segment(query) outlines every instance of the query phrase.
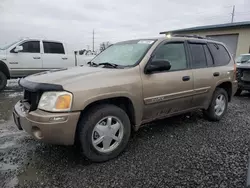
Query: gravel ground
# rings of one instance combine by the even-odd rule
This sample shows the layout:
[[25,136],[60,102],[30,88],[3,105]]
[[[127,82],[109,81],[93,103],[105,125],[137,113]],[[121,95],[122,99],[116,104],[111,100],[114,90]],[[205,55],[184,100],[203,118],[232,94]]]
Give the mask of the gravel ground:
[[246,93],[239,97],[234,98],[232,102],[229,106],[228,112],[222,121],[215,123],[204,120],[200,112],[196,112],[152,123],[142,128],[133,135],[125,152],[115,159],[104,163],[92,163],[82,158],[79,150],[75,147],[68,147],[48,145],[34,140],[28,136],[25,132],[18,131],[13,122],[11,115],[12,108],[16,101],[20,98],[22,93],[14,81],[4,92],[0,93],[0,187],[146,187],[214,187],[225,187],[240,188],[245,187],[248,162],[249,145],[250,119],[249,113],[250,109],[250,94]]

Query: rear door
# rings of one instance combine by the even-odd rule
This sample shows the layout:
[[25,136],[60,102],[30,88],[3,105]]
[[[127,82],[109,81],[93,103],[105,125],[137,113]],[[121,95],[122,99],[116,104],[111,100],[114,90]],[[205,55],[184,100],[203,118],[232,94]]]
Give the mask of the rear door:
[[215,79],[213,75],[214,69],[214,65],[212,56],[210,51],[206,43],[193,42],[189,42],[189,49],[191,57],[191,64],[193,72],[194,80],[194,88],[193,107],[197,107],[202,108],[208,105],[210,100],[209,101],[211,94],[212,96],[214,84],[216,83]]
[[223,45],[215,43],[195,43],[189,42],[189,49],[191,53],[191,59],[194,78],[194,91],[193,106],[201,108],[207,108],[209,105],[214,91],[217,86],[221,83],[225,81],[230,81],[231,77],[233,74],[233,66],[229,65],[231,58],[228,52]]
[[53,69],[62,68],[66,67],[70,67],[71,65],[66,54],[65,49],[62,43],[57,42],[43,41],[43,56],[42,54],[43,60],[43,69],[48,69],[46,70]]

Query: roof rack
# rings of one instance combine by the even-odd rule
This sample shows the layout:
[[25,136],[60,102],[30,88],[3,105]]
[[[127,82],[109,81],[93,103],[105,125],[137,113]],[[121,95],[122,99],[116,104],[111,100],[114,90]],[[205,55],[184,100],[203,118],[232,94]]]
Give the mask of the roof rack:
[[171,35],[174,37],[184,37],[193,38],[204,39],[208,39],[208,37],[205,37],[197,35],[190,35],[176,34]]

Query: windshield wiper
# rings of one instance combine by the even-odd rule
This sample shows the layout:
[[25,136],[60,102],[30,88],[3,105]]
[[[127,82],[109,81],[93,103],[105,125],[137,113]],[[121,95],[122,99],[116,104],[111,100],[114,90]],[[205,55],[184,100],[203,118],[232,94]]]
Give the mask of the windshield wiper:
[[91,66],[95,66],[95,67],[99,65],[91,61],[90,61],[86,63]]
[[98,65],[96,66],[105,65],[110,66],[114,68],[117,68],[119,65],[113,63],[105,62],[103,63],[96,64]]

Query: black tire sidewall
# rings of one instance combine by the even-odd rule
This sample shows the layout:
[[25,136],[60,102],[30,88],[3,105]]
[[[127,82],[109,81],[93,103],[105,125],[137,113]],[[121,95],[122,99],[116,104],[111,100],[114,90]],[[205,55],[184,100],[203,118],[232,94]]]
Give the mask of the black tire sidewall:
[[[131,130],[130,120],[129,119],[126,113],[120,108],[116,106],[112,105],[102,105],[104,106],[100,106],[97,108],[93,108],[87,115],[87,117],[79,121],[79,127],[80,125],[79,132],[79,138],[82,146],[83,154],[89,159],[96,162],[101,162],[109,160],[119,155],[125,148],[128,142],[130,136]],[[118,118],[122,123],[124,127],[124,133],[123,138],[120,144],[114,151],[107,153],[102,153],[95,149],[93,145],[92,144],[92,133],[95,126],[100,120],[108,116],[113,116]]]
[[4,89],[6,87],[7,83],[7,79],[6,75],[2,72],[0,70],[0,91]]

